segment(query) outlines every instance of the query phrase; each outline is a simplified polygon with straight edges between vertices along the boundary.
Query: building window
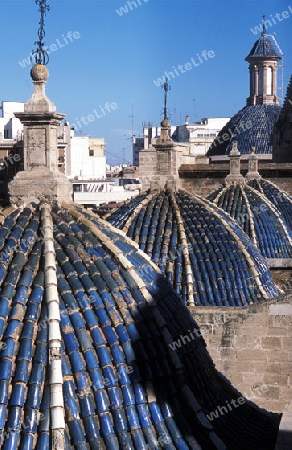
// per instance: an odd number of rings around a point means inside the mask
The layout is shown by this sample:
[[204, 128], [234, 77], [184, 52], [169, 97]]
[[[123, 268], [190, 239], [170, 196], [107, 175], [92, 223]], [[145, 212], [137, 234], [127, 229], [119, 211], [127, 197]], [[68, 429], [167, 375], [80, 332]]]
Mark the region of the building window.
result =
[[89, 156], [94, 156], [94, 150], [90, 149], [89, 150]]
[[272, 84], [273, 72], [271, 67], [268, 67], [267, 70], [267, 95], [272, 95]]
[[9, 130], [8, 129], [4, 129], [4, 138], [7, 139], [9, 138]]

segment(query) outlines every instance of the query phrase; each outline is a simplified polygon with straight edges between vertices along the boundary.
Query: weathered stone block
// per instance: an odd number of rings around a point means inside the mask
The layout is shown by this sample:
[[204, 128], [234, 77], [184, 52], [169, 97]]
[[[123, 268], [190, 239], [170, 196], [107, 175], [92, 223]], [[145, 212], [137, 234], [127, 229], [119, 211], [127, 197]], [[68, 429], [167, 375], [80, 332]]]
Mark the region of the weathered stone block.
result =
[[270, 308], [270, 315], [287, 316], [292, 316], [292, 304], [288, 303], [284, 303], [280, 304], [276, 303], [275, 304], [271, 304], [269, 310]]
[[269, 385], [276, 385], [287, 386], [288, 384], [288, 378], [286, 375], [274, 374], [265, 374], [263, 377], [264, 384], [265, 383]]
[[266, 352], [267, 360], [276, 362], [279, 361], [288, 362], [289, 360], [289, 353], [282, 350], [275, 350], [271, 349], [271, 350]]
[[279, 369], [281, 374], [292, 374], [292, 361], [288, 362], [285, 362], [281, 364], [279, 364]]
[[275, 337], [273, 336], [269, 337], [269, 336], [261, 339], [261, 345], [262, 349], [275, 350], [282, 348], [282, 339], [279, 337]]
[[252, 348], [256, 349], [260, 348], [260, 337], [255, 335], [249, 336], [236, 335], [234, 338], [234, 344], [235, 348], [240, 349], [247, 349]]
[[266, 353], [264, 351], [257, 349], [253, 349], [246, 351], [238, 350], [237, 353], [237, 359], [245, 361], [266, 361], [267, 359]]

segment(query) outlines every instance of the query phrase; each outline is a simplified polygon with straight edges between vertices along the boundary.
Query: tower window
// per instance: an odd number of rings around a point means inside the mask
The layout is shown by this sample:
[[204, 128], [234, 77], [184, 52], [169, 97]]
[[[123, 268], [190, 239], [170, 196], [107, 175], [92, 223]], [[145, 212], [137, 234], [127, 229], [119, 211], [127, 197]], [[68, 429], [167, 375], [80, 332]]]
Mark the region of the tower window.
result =
[[94, 156], [94, 150], [90, 149], [89, 150], [89, 156]]
[[273, 68], [269, 67], [267, 69], [267, 95], [272, 95], [272, 69]]

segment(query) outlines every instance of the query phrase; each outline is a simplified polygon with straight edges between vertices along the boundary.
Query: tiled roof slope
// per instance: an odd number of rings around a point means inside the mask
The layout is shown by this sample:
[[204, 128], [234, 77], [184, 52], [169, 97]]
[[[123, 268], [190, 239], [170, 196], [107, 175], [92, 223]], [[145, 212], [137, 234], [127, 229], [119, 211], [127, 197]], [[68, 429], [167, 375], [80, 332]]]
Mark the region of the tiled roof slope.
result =
[[252, 187], [264, 195], [270, 202], [274, 204], [274, 205], [281, 214], [285, 220], [291, 230], [292, 230], [292, 197], [287, 193], [271, 182], [271, 181], [261, 179], [248, 181], [248, 185]]
[[251, 147], [255, 146], [257, 154], [272, 154], [271, 138], [274, 126], [280, 116], [281, 107], [273, 104], [266, 104], [262, 105], [258, 105], [246, 106], [233, 116], [230, 120], [222, 129], [211, 145], [207, 153], [208, 157], [220, 155], [229, 155], [232, 148], [233, 141], [237, 141], [241, 154], [246, 154], [250, 153]]
[[247, 58], [256, 57], [254, 58], [263, 57], [263, 58], [270, 57], [274, 57], [279, 58], [280, 56], [278, 52], [276, 51], [275, 47], [269, 38], [264, 32], [261, 37], [255, 43]]
[[279, 210], [270, 202], [266, 196], [248, 185], [238, 185], [233, 185], [223, 186], [209, 195], [208, 199], [214, 202], [214, 204], [228, 213], [234, 218], [243, 230], [249, 235], [264, 257], [269, 258], [292, 258], [292, 232]]
[[[178, 298], [155, 265], [124, 235], [100, 219], [89, 220], [80, 208], [72, 206], [30, 205], [21, 210], [12, 208], [2, 211], [0, 233], [0, 342], [0, 433], [3, 449], [47, 450], [52, 448], [51, 429], [65, 430], [66, 449], [140, 450], [164, 448], [168, 450], [206, 449], [273, 450], [278, 424], [278, 416], [269, 414], [248, 402], [221, 415], [211, 423], [205, 416], [240, 395], [217, 373], [188, 310]], [[169, 346], [191, 332], [193, 336], [174, 351]], [[52, 349], [58, 346], [59, 341], [61, 345], [60, 366]]]
[[209, 201], [197, 196], [191, 196], [184, 192], [164, 191], [145, 193], [142, 201], [136, 206], [136, 200], [131, 200], [111, 214], [107, 219], [113, 225], [124, 230], [130, 238], [137, 242], [139, 246], [162, 270], [184, 302], [197, 305], [240, 306], [279, 295], [279, 291], [273, 283], [267, 264], [264, 259], [235, 221]]

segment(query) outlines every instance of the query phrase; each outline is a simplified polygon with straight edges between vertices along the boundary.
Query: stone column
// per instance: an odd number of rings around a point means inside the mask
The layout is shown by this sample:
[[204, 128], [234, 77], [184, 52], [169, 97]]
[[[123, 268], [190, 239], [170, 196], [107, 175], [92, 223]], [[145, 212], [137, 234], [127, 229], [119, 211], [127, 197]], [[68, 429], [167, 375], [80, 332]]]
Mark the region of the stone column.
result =
[[263, 66], [263, 103], [267, 103], [267, 66], [265, 63]]
[[[257, 97], [259, 92], [258, 87], [259, 80], [258, 71], [258, 66], [255, 65], [254, 68], [254, 82], [255, 86], [254, 93], [255, 97]], [[254, 102], [257, 103], [257, 102], [258, 101]]]

